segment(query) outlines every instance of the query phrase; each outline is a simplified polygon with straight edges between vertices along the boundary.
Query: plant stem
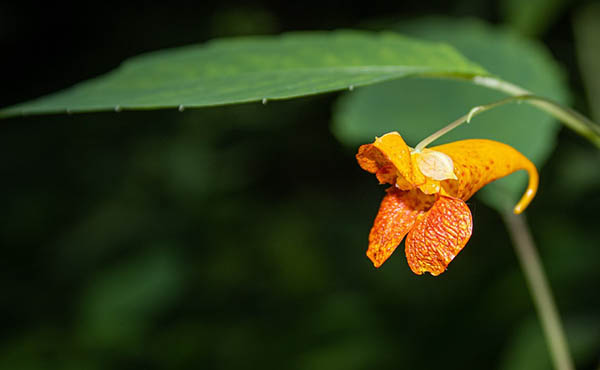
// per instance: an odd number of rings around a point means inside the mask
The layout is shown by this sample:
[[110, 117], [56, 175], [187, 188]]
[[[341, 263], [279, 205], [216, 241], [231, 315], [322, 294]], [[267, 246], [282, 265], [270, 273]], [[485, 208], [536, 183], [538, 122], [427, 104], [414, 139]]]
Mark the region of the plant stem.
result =
[[574, 365], [569, 350], [563, 326], [546, 276], [524, 215], [516, 215], [506, 211], [502, 216], [510, 234], [519, 261], [524, 274], [536, 308], [553, 362], [556, 370], [574, 370]]
[[467, 124], [474, 116], [492, 108], [511, 102], [520, 100], [523, 97], [510, 97], [499, 101], [484, 105], [474, 107], [466, 114], [424, 139], [416, 145], [414, 151], [418, 152], [422, 151], [425, 147], [442, 136], [466, 122]]
[[[530, 99], [531, 104], [547, 112], [564, 123], [567, 126], [588, 139], [593, 142], [596, 146], [600, 148], [600, 126], [577, 112], [560, 104], [544, 98]], [[511, 83], [493, 77], [475, 76], [472, 80], [473, 83], [493, 89], [498, 90], [513, 96], [534, 96], [531, 92], [525, 89]]]
[[[587, 138], [600, 148], [600, 127], [589, 119], [575, 111], [561, 105], [548, 99], [532, 95], [516, 95], [488, 104], [474, 107], [466, 114], [421, 141], [415, 148], [415, 152], [420, 152], [428, 145], [442, 136], [464, 123], [469, 123], [474, 116], [488, 110], [508, 103], [526, 101], [535, 106], [544, 107], [544, 110], [554, 112], [553, 116], [562, 118], [563, 122], [567, 121], [570, 122], [570, 127]], [[522, 92], [517, 87], [513, 92]]]

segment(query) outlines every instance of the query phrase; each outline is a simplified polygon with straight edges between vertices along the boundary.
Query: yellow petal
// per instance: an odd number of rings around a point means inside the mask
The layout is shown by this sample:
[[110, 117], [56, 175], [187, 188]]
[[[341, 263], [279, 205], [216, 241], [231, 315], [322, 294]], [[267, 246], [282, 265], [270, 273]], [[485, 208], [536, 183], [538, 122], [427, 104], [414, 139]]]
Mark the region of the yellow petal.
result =
[[409, 190], [414, 188], [416, 184], [424, 183], [423, 174], [414, 174], [413, 169], [410, 149], [398, 132], [391, 132], [376, 139], [374, 143], [360, 146], [356, 157], [359, 164], [364, 170], [375, 174], [381, 183], [388, 183], [396, 186], [402, 190]]
[[538, 174], [534, 164], [518, 151], [510, 146], [496, 141], [480, 139], [473, 139], [459, 141], [430, 148], [434, 150], [447, 154], [452, 160], [454, 164], [454, 172], [459, 180], [445, 180], [440, 183], [444, 193], [465, 201], [485, 185], [493, 181], [508, 175], [518, 170], [526, 170], [529, 175], [529, 183], [526, 191], [514, 209], [515, 214], [521, 213], [528, 205], [536, 194], [538, 183]]

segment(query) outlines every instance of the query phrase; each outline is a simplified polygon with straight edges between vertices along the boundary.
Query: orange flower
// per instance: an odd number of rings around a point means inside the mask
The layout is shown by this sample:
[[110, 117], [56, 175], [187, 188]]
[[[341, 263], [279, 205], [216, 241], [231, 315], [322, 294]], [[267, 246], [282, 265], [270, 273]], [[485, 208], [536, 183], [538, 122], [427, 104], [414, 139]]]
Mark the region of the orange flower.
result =
[[421, 274], [426, 271], [436, 276], [445, 271], [447, 266], [466, 244], [472, 233], [472, 215], [465, 201], [488, 183], [522, 169], [529, 173], [529, 184], [525, 193], [514, 209], [515, 214], [521, 213], [535, 196], [538, 184], [538, 173], [533, 163], [512, 147], [496, 141], [477, 139], [458, 141], [418, 152], [408, 147], [398, 132], [391, 132], [375, 140], [373, 144], [361, 145], [356, 157], [360, 166], [365, 170], [375, 174], [380, 183], [392, 184], [382, 202], [369, 236], [367, 255], [376, 267], [382, 266], [406, 235], [405, 252], [409, 266], [414, 273]]

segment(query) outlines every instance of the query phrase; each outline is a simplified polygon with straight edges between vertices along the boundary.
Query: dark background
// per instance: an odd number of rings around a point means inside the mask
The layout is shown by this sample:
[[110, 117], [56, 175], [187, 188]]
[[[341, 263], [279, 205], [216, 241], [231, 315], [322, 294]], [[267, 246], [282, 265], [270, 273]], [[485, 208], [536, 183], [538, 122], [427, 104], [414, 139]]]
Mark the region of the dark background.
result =
[[[339, 93], [289, 101], [184, 111], [129, 112], [19, 118], [0, 121], [0, 292], [0, 369], [209, 368], [380, 369], [549, 368], [549, 359], [527, 288], [499, 215], [475, 199], [469, 202], [476, 225], [472, 240], [446, 273], [439, 278], [412, 275], [401, 252], [376, 271], [364, 255], [368, 232], [384, 190], [354, 163], [355, 148], [344, 147], [330, 133], [331, 107]], [[500, 1], [366, 2], [214, 2], [142, 4], [12, 2], [0, 4], [1, 106], [6, 106], [46, 94], [109, 71], [126, 58], [148, 51], [242, 34], [273, 34], [290, 30], [357, 28], [374, 19], [406, 19], [435, 14], [478, 17], [498, 25], [510, 22]], [[557, 148], [541, 173], [541, 190], [527, 213], [563, 317], [579, 369], [596, 369], [600, 360], [600, 246], [597, 238], [600, 181], [597, 149], [563, 128]], [[573, 38], [573, 16], [587, 1], [566, 2], [531, 36], [542, 40], [565, 70], [577, 110], [589, 115]]]

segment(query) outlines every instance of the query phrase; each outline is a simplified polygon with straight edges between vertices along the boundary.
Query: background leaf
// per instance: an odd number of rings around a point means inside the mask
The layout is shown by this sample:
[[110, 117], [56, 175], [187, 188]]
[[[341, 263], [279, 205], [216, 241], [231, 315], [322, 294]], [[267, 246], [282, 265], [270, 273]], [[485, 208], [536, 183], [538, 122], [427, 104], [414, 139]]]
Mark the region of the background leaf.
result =
[[574, 21], [574, 33], [577, 49], [578, 60], [581, 72], [588, 97], [589, 108], [595, 120], [600, 120], [600, 71], [597, 69], [600, 62], [600, 49], [597, 48], [598, 42], [597, 38], [600, 33], [600, 3], [596, 2], [584, 7], [578, 11]]
[[288, 98], [339, 90], [412, 75], [445, 76], [472, 76], [486, 73], [481, 67], [467, 60], [448, 45], [413, 40], [393, 33], [373, 33], [354, 31], [292, 33], [279, 36], [249, 37], [217, 40], [204, 44], [157, 52], [130, 59], [119, 68], [102, 77], [84, 82], [64, 91], [37, 100], [1, 110], [0, 117], [28, 114], [162, 108], [171, 107], [198, 107]]
[[178, 296], [181, 285], [181, 274], [177, 258], [159, 249], [130, 263], [121, 263], [99, 275], [91, 285], [81, 303], [80, 338], [86, 345], [108, 349], [139, 341], [146, 330], [145, 324], [148, 319], [167, 306]]
[[[501, 99], [504, 94], [460, 81], [444, 80], [427, 80], [413, 78], [390, 82], [362, 89], [340, 99], [335, 111], [333, 130], [339, 139], [352, 146], [372, 141], [375, 136], [394, 130], [401, 132], [409, 145], [414, 146], [422, 139], [469, 111], [472, 107]], [[502, 29], [496, 29], [480, 21], [465, 19], [428, 18], [401, 24], [394, 29], [425, 39], [448, 42], [470, 58], [476, 61], [493, 73], [508, 81], [518, 81], [520, 85], [539, 95], [548, 97], [562, 103], [567, 103], [567, 93], [561, 73], [549, 54], [541, 45]], [[458, 128], [431, 145], [467, 138], [489, 138], [507, 143], [515, 147], [541, 167], [553, 148], [558, 125], [552, 117], [525, 104], [519, 105], [515, 104], [498, 108], [475, 117], [471, 123]], [[515, 202], [523, 191], [526, 175], [518, 173], [491, 184], [480, 192], [487, 203], [497, 208], [505, 207], [507, 202]]]
[[[499, 368], [503, 370], [540, 370], [552, 368], [550, 354], [540, 325], [536, 318], [526, 318], [516, 330], [506, 349]], [[566, 330], [569, 341], [569, 345], [577, 364], [577, 368], [586, 368], [595, 362], [597, 347], [600, 342], [600, 323], [595, 317], [589, 316], [570, 317], [566, 322]]]
[[504, 0], [500, 2], [501, 10], [508, 24], [521, 33], [529, 36], [541, 34], [558, 18], [568, 2], [567, 0], [530, 0], [526, 1], [514, 0]]

